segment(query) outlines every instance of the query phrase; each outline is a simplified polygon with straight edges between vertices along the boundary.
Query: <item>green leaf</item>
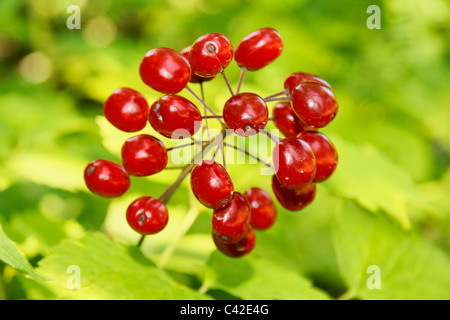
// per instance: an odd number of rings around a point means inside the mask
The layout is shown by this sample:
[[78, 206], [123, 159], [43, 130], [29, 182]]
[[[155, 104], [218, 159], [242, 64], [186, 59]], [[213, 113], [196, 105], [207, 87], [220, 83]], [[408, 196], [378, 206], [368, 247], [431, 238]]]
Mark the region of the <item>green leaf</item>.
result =
[[217, 251], [214, 251], [208, 263], [205, 271], [204, 284], [205, 287], [225, 290], [232, 295], [244, 299], [252, 299], [256, 300], [267, 299], [298, 300], [315, 299], [317, 300], [330, 299], [322, 290], [313, 287], [310, 281], [293, 269], [283, 264], [252, 253], [248, 256], [236, 259], [228, 257]]
[[354, 199], [361, 205], [373, 213], [380, 211], [384, 211], [401, 225], [405, 230], [411, 227], [409, 211], [410, 206], [424, 210], [429, 210], [430, 208], [428, 204], [417, 188], [410, 175], [402, 168], [396, 165], [391, 161], [382, 153], [371, 145], [366, 145], [359, 147], [349, 142], [333, 136], [332, 139], [339, 153], [339, 161], [338, 166], [332, 177], [326, 183], [332, 192], [346, 198]]
[[[122, 243], [112, 240], [100, 233], [89, 234], [78, 242], [66, 240], [54, 247], [51, 254], [44, 258], [39, 264], [39, 271], [58, 279], [52, 284], [52, 288], [60, 298], [91, 299], [154, 299], [158, 300], [167, 299], [208, 299], [208, 296], [200, 294], [195, 291], [174, 282], [165, 271], [156, 267], [154, 263], [146, 258], [137, 247], [127, 246]], [[74, 265], [79, 272], [80, 289], [74, 288], [76, 272], [68, 268]]]
[[17, 270], [21, 271], [33, 278], [39, 280], [45, 280], [47, 279], [35, 271], [26, 258], [17, 248], [11, 239], [7, 236], [3, 230], [2, 226], [0, 224], [0, 260], [9, 265], [13, 268]]
[[318, 184], [315, 200], [311, 204], [300, 211], [295, 212], [287, 211], [277, 204], [277, 219], [274, 225], [268, 230], [260, 232], [256, 231], [257, 243], [254, 251], [269, 258], [274, 261], [289, 265], [313, 281], [315, 285], [325, 290], [332, 296], [339, 296], [346, 288], [340, 275], [333, 246], [331, 233], [333, 226], [334, 215], [338, 209], [341, 199], [329, 193], [323, 186]]
[[[363, 299], [450, 299], [450, 260], [448, 255], [412, 232], [405, 232], [381, 215], [374, 216], [349, 200], [343, 205], [341, 213], [337, 215], [333, 232], [334, 245], [341, 274], [348, 286], [348, 290], [344, 297], [355, 297]], [[377, 281], [380, 285], [379, 289], [369, 287]], [[379, 271], [376, 276], [370, 266], [375, 266]]]
[[49, 151], [33, 151], [18, 153], [10, 158], [5, 166], [22, 178], [35, 183], [70, 191], [87, 191], [83, 178], [83, 170], [89, 161], [79, 156], [60, 150], [56, 150]]

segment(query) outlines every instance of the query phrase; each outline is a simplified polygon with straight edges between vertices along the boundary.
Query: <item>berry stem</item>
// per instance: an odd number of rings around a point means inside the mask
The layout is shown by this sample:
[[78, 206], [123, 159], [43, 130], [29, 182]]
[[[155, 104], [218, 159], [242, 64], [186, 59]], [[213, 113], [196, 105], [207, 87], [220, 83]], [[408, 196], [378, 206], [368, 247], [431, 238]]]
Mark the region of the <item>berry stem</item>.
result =
[[[205, 119], [205, 129], [207, 133], [208, 140], [210, 140], [211, 139], [210, 134], [209, 126], [207, 118], [203, 118]], [[202, 80], [199, 84], [200, 86], [201, 94], [201, 98], [204, 102], [205, 100], [204, 89], [203, 82]], [[204, 117], [207, 117], [207, 109], [204, 105]]]
[[264, 100], [269, 99], [280, 96], [281, 95], [289, 95], [289, 89], [286, 89], [282, 91], [275, 94], [269, 96], [265, 98], [264, 99]]
[[184, 170], [174, 182], [164, 191], [158, 199], [159, 200], [166, 204], [167, 203], [174, 192], [184, 179], [187, 175], [193, 168], [195, 165], [194, 161], [192, 163], [184, 167], [185, 168]]
[[209, 116], [204, 116], [201, 118], [206, 119], [222, 119], [223, 117], [224, 116], [214, 115], [207, 115]]
[[145, 238], [145, 235], [142, 235], [139, 240], [137, 244], [137, 247], [141, 247], [143, 242]]
[[226, 161], [225, 152], [224, 143], [225, 143], [223, 139], [221, 146], [220, 144], [220, 146], [222, 154], [222, 160], [224, 168], [226, 169]]
[[165, 248], [161, 255], [159, 260], [157, 264], [159, 268], [163, 268], [167, 263], [174, 252], [177, 246], [180, 241], [190, 228], [193, 224], [198, 216], [200, 211], [197, 206], [193, 205], [188, 212], [181, 225], [178, 229], [176, 233], [171, 239], [169, 243]]
[[164, 168], [164, 170], [176, 170], [183, 169], [186, 167], [184, 166], [172, 166]]
[[228, 80], [224, 71], [223, 69], [221, 72], [221, 74], [231, 94], [231, 96], [234, 96], [234, 94], [229, 81]]
[[237, 95], [240, 91], [241, 86], [245, 75], [247, 70], [249, 70], [245, 67], [242, 67], [237, 89], [236, 92]]
[[205, 101], [201, 98], [188, 86], [184, 87], [197, 99], [201, 104], [215, 116], [217, 116], [221, 124], [225, 125], [219, 118], [219, 116], [212, 108], [207, 105]]
[[270, 138], [270, 139], [276, 143], [278, 143], [280, 141], [280, 137], [276, 136], [275, 136], [271, 134], [266, 130], [260, 130], [259, 132], [263, 133], [264, 134]]
[[266, 102], [279, 101], [289, 101], [291, 100], [291, 96], [289, 95], [285, 95], [287, 96], [277, 97], [268, 98], [262, 99]]
[[222, 131], [222, 132], [221, 136], [220, 141], [217, 146], [214, 152], [212, 159], [214, 161], [219, 149], [220, 149], [220, 146], [223, 146], [224, 141], [226, 137], [226, 131]]
[[167, 148], [166, 149], [167, 152], [171, 151], [175, 149], [183, 148], [188, 146], [192, 146], [196, 144], [201, 144], [201, 142], [195, 141], [192, 142], [187, 144], [178, 145], [173, 147]]
[[226, 143], [225, 142], [225, 146], [233, 148], [236, 150], [241, 152], [245, 154], [250, 157], [254, 158], [255, 159], [262, 164], [270, 168], [272, 168], [272, 166], [268, 163], [264, 161], [250, 153], [246, 150], [230, 144]]

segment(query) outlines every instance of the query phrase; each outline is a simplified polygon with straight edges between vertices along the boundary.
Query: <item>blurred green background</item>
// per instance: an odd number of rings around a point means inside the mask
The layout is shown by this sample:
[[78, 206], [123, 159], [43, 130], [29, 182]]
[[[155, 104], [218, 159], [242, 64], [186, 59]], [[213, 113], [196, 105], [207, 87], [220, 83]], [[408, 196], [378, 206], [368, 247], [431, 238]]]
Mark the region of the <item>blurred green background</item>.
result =
[[[334, 1], [293, 0], [220, 0], [139, 0], [133, 1], [1, 0], [0, 10], [0, 226], [36, 271], [58, 278], [59, 283], [31, 279], [6, 263], [0, 263], [0, 297], [5, 299], [110, 298], [162, 299], [169, 298], [304, 299], [329, 298], [384, 299], [450, 299], [450, 133], [449, 4], [446, 0]], [[271, 230], [257, 233], [257, 246], [250, 256], [237, 260], [224, 257], [215, 251], [210, 235], [210, 212], [200, 207], [193, 198], [186, 182], [169, 204], [171, 216], [168, 228], [143, 244], [145, 263], [138, 250], [130, 249], [139, 237], [126, 224], [124, 214], [127, 204], [139, 194], [159, 196], [176, 176], [177, 172], [164, 172], [149, 178], [133, 179], [130, 191], [120, 199], [104, 199], [87, 192], [81, 173], [89, 161], [99, 158], [120, 161], [119, 151], [128, 134], [121, 133], [106, 122], [102, 115], [102, 103], [118, 87], [131, 87], [143, 93], [151, 104], [160, 95], [140, 82], [138, 70], [141, 59], [148, 50], [161, 46], [181, 50], [207, 32], [221, 32], [236, 46], [246, 34], [262, 27], [274, 27], [284, 40], [284, 51], [276, 61], [259, 71], [247, 73], [242, 89], [266, 96], [283, 90], [283, 80], [292, 72], [303, 71], [319, 75], [332, 85], [340, 105], [338, 116], [323, 132], [335, 143], [340, 158], [337, 171], [330, 179], [319, 186], [315, 202], [301, 212], [289, 212], [279, 207], [279, 219]], [[259, 165], [228, 167], [238, 191], [256, 184], [271, 193], [270, 177], [259, 175]], [[219, 111], [229, 94], [221, 78], [205, 84], [206, 101]], [[65, 286], [67, 265], [81, 265], [83, 290], [68, 290]], [[81, 8], [81, 29], [67, 29], [67, 7], [75, 4]], [[381, 289], [369, 289], [366, 283], [368, 265], [378, 265], [381, 271]], [[367, 8], [374, 4], [380, 7], [381, 29], [369, 29]], [[233, 61], [225, 72], [233, 85], [237, 84], [240, 70]], [[176, 239], [189, 214], [198, 217], [183, 238]]]

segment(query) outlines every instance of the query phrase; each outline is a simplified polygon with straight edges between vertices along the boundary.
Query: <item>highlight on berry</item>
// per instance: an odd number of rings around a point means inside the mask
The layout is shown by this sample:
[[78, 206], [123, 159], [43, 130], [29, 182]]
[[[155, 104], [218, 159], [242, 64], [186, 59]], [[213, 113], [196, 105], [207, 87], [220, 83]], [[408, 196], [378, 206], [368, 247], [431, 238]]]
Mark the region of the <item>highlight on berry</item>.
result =
[[[123, 196], [130, 188], [130, 176], [147, 177], [166, 170], [181, 170], [178, 177], [161, 195], [144, 195], [130, 203], [123, 218], [141, 237], [137, 245], [141, 245], [145, 237], [160, 232], [170, 222], [167, 204], [186, 177], [190, 175], [190, 189], [200, 204], [211, 211], [211, 240], [223, 255], [235, 258], [249, 254], [255, 246], [257, 233], [270, 228], [276, 223], [278, 205], [290, 211], [300, 211], [315, 199], [316, 185], [330, 178], [338, 164], [338, 153], [331, 140], [318, 130], [325, 127], [336, 117], [339, 106], [331, 85], [319, 76], [294, 69], [271, 95], [264, 97], [257, 92], [240, 92], [246, 72], [255, 72], [274, 63], [281, 54], [284, 46], [281, 35], [274, 28], [266, 27], [251, 32], [239, 41], [235, 47], [225, 35], [215, 32], [202, 35], [183, 48], [152, 48], [144, 54], [136, 74], [149, 88], [162, 95], [150, 104], [141, 92], [125, 87], [119, 88], [110, 94], [103, 107], [105, 118], [118, 130], [134, 134], [122, 143], [121, 156], [122, 164], [105, 159], [97, 159], [87, 165], [84, 172], [85, 183], [89, 190], [96, 195], [110, 198]], [[242, 153], [272, 171], [266, 186], [257, 186], [238, 191], [226, 166], [225, 149]], [[249, 139], [262, 136], [272, 143], [271, 161], [264, 160], [258, 155], [228, 142], [234, 135]], [[220, 79], [224, 80], [224, 90], [229, 91], [230, 97], [220, 105], [210, 106], [204, 96], [203, 85]], [[197, 147], [189, 162], [173, 167], [168, 154], [177, 149]], [[188, 138], [190, 142], [167, 148], [159, 137], [140, 132], [148, 125], [164, 138], [175, 140]], [[233, 61], [241, 71], [238, 83], [234, 86], [229, 82], [225, 72]], [[270, 133], [265, 127], [271, 122], [281, 135]], [[210, 121], [216, 121], [222, 130], [211, 130]], [[178, 94], [184, 90], [191, 95], [191, 100]], [[201, 132], [202, 139], [196, 139], [196, 132]], [[191, 86], [199, 86], [200, 95]]]

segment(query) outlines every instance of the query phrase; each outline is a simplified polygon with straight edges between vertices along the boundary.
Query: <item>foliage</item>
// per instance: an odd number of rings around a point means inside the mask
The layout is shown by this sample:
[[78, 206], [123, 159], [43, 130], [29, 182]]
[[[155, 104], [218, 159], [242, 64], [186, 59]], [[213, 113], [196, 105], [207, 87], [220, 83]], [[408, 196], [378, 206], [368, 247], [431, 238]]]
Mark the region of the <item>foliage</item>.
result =
[[[66, 26], [68, 1], [33, 0], [25, 1], [2, 0], [0, 4], [0, 167], [0, 298], [9, 299], [426, 299], [450, 299], [450, 191], [449, 24], [450, 7], [444, 0], [338, 1], [286, 0], [206, 1], [202, 0], [104, 1], [78, 1], [82, 12], [81, 29], [68, 30]], [[119, 199], [103, 199], [87, 191], [81, 175], [85, 166], [92, 159], [105, 158], [118, 161], [121, 144], [129, 134], [122, 133], [109, 125], [102, 114], [102, 103], [115, 88], [127, 86], [142, 92], [150, 102], [160, 96], [140, 82], [138, 71], [140, 60], [149, 49], [160, 46], [182, 49], [204, 33], [221, 31], [235, 44], [249, 32], [267, 26], [278, 29], [286, 46], [278, 60], [258, 72], [248, 72], [242, 88], [267, 96], [282, 90], [284, 78], [291, 72], [304, 71], [319, 75], [332, 84], [340, 105], [338, 116], [323, 132], [335, 143], [339, 156], [338, 169], [329, 180], [320, 185], [314, 203], [299, 212], [290, 212], [278, 207], [278, 220], [270, 230], [256, 233], [257, 243], [254, 252], [241, 259], [228, 258], [216, 251], [210, 235], [211, 213], [196, 203], [186, 182], [177, 190], [169, 204], [170, 216], [168, 227], [161, 233], [146, 239], [140, 251], [135, 245], [140, 237], [127, 226], [124, 215], [127, 204], [138, 195], [160, 195], [177, 176], [177, 172], [163, 172], [149, 178], [133, 179], [130, 191]], [[259, 175], [259, 164], [228, 166], [238, 191], [256, 184], [271, 193], [270, 176]], [[205, 86], [206, 100], [218, 109], [226, 101], [228, 92], [219, 77]], [[367, 6], [377, 4], [381, 10], [381, 30], [366, 28]], [[71, 264], [81, 269], [81, 289], [72, 291], [67, 285]], [[378, 266], [381, 273], [381, 289], [370, 289], [368, 266]], [[227, 77], [236, 85], [240, 69], [233, 63], [227, 70]], [[185, 234], [180, 233], [189, 219], [196, 219]]]

